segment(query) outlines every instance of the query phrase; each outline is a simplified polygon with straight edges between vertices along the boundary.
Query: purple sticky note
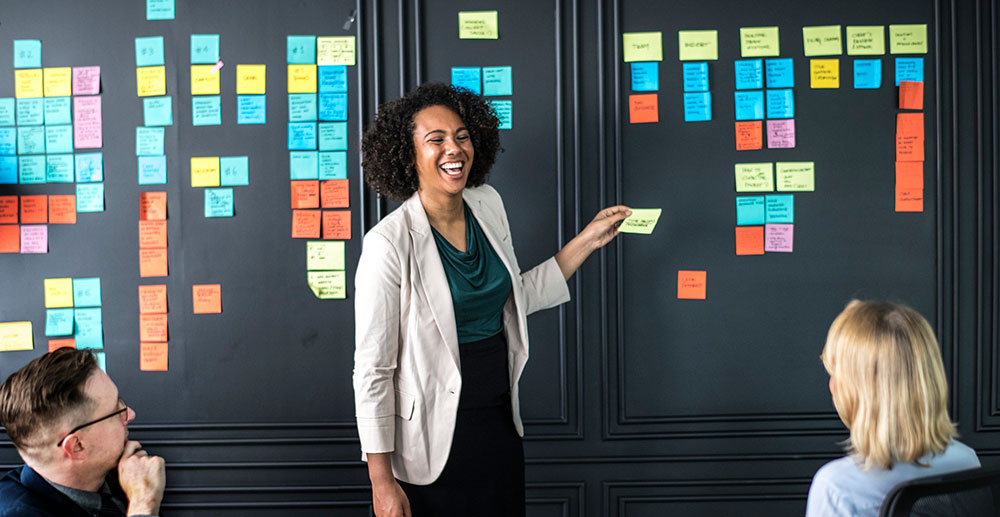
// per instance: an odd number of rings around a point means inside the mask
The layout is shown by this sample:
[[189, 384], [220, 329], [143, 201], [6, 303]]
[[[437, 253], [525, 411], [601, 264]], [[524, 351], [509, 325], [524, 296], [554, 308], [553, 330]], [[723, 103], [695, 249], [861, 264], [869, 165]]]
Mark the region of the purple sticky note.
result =
[[793, 234], [794, 224], [765, 224], [764, 248], [765, 252], [793, 252]]
[[74, 95], [95, 95], [100, 93], [100, 66], [88, 66], [86, 67], [73, 67], [72, 90]]
[[47, 253], [48, 249], [47, 225], [22, 225], [20, 228], [20, 253], [24, 254], [31, 253]]
[[768, 148], [795, 148], [795, 128], [794, 119], [782, 119], [780, 120], [767, 120], [767, 136]]
[[88, 97], [73, 97], [73, 115], [74, 145], [76, 149], [102, 148], [102, 121], [101, 96], [90, 96]]

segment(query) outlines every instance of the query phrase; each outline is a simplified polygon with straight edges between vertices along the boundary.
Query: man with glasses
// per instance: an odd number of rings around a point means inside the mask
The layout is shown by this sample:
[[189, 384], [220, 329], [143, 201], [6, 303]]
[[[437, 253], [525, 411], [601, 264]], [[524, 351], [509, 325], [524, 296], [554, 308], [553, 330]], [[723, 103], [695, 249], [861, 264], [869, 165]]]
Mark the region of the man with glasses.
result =
[[164, 459], [146, 454], [137, 441], [129, 441], [127, 424], [135, 418], [135, 413], [120, 397], [116, 385], [98, 366], [95, 357], [90, 351], [63, 348], [49, 353], [32, 361], [9, 377], [0, 388], [0, 420], [25, 464], [0, 479], [0, 517], [54, 516], [67, 517], [154, 516], [158, 514], [165, 486]]

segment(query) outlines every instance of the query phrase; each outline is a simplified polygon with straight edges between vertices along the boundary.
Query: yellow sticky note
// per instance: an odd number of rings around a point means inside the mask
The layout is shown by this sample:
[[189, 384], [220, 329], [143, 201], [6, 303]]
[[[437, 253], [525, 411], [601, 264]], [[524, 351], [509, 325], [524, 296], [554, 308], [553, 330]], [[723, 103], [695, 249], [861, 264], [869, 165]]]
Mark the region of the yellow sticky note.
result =
[[846, 26], [847, 42], [847, 55], [885, 55], [885, 38], [884, 34], [885, 30], [884, 26]]
[[220, 186], [220, 157], [191, 157], [191, 187], [215, 187]]
[[341, 37], [318, 37], [316, 41], [317, 47], [317, 64], [322, 66], [333, 65], [339, 65], [354, 66], [356, 62], [356, 50], [355, 36], [345, 36]]
[[619, 231], [624, 233], [651, 234], [657, 223], [662, 211], [660, 208], [650, 209], [641, 209], [631, 208], [631, 215], [624, 219], [619, 227]]
[[307, 270], [311, 271], [316, 270], [345, 270], [345, 243], [342, 241], [308, 241], [306, 250], [307, 254]]
[[316, 65], [308, 64], [293, 64], [288, 66], [288, 73], [287, 77], [288, 93], [317, 93], [317, 84]]
[[696, 60], [718, 60], [718, 36], [716, 30], [702, 30], [700, 31], [678, 31], [679, 51], [679, 60], [683, 61]]
[[73, 307], [74, 303], [73, 298], [73, 291], [72, 278], [48, 278], [44, 280], [45, 304], [45, 308], [66, 308]]
[[63, 96], [70, 96], [72, 88], [72, 67], [59, 67], [57, 68], [44, 68], [43, 71], [44, 96], [48, 97]]
[[136, 67], [137, 87], [137, 93], [139, 97], [152, 96], [160, 96], [166, 94], [165, 79], [165, 66], [152, 66], [148, 67]]
[[768, 162], [764, 163], [739, 163], [735, 164], [736, 192], [770, 192], [774, 190], [773, 167], [773, 163]]
[[25, 321], [21, 322], [8, 322], [0, 323], [0, 351], [33, 350], [33, 344], [32, 325], [30, 321]]
[[928, 52], [927, 47], [927, 24], [915, 24], [913, 25], [889, 25], [890, 39], [890, 50], [891, 54], [925, 54]]
[[623, 54], [625, 62], [635, 62], [662, 61], [662, 32], [644, 32], [642, 33], [623, 33]]
[[237, 64], [237, 94], [266, 94], [266, 65]]
[[497, 11], [467, 11], [458, 13], [459, 21], [459, 39], [498, 39], [498, 15]]
[[307, 271], [307, 281], [310, 288], [316, 297], [322, 299], [342, 299], [346, 298], [346, 271]]
[[826, 88], [839, 88], [839, 59], [812, 59], [810, 62], [810, 87], [819, 89]]
[[804, 56], [813, 56], [842, 55], [841, 25], [831, 25], [829, 26], [823, 26], [803, 27]]
[[215, 65], [191, 65], [191, 95], [218, 95], [220, 92], [220, 73], [212, 73], [215, 69]]
[[20, 98], [31, 98], [43, 96], [43, 74], [42, 69], [22, 69], [14, 71], [15, 77], [15, 97]]
[[740, 29], [741, 57], [755, 57], [778, 56], [780, 53], [779, 42], [779, 31], [778, 27], [744, 27]]
[[777, 191], [815, 191], [815, 169], [814, 162], [778, 162], [776, 165], [777, 187]]

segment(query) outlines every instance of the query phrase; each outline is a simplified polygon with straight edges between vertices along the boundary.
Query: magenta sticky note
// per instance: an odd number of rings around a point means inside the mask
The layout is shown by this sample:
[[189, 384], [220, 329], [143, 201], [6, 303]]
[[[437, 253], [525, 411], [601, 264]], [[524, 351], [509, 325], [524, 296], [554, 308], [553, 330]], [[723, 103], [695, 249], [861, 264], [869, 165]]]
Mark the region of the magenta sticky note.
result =
[[795, 148], [795, 128], [794, 119], [781, 119], [779, 120], [767, 120], [767, 144], [768, 148]]
[[793, 236], [794, 224], [765, 224], [764, 248], [765, 252], [793, 252]]
[[20, 228], [20, 253], [24, 254], [29, 253], [47, 253], [48, 247], [47, 225], [22, 225]]
[[102, 148], [102, 121], [101, 100], [100, 96], [73, 97], [73, 112], [74, 148], [81, 149]]
[[73, 67], [72, 87], [73, 95], [95, 95], [100, 93], [100, 66], [88, 66], [86, 67]]

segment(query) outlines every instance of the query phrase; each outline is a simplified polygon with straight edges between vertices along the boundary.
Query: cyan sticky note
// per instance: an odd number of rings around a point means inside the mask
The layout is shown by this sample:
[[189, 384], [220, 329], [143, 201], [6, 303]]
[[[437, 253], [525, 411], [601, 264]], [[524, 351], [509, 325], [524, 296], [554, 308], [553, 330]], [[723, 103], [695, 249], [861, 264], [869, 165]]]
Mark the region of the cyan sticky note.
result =
[[508, 130], [512, 129], [512, 100], [503, 100], [491, 99], [490, 104], [493, 108], [499, 121], [498, 129]]
[[75, 161], [76, 179], [77, 183], [91, 183], [103, 181], [103, 157], [102, 152], [94, 152], [90, 153], [75, 154]]
[[266, 95], [238, 95], [237, 108], [237, 124], [266, 124]]
[[924, 58], [901, 57], [897, 57], [895, 61], [896, 66], [895, 81], [897, 87], [901, 81], [905, 81], [924, 82]]
[[234, 200], [232, 188], [206, 188], [204, 194], [204, 215], [206, 218], [219, 217], [232, 217], [234, 214]]
[[46, 309], [46, 317], [45, 336], [68, 336], [73, 334], [74, 320], [74, 308], [62, 308], [60, 309]]
[[14, 127], [0, 127], [0, 155], [17, 155], [16, 138], [17, 129]]
[[294, 122], [288, 124], [288, 150], [315, 150], [317, 147], [317, 124], [314, 122]]
[[20, 98], [16, 100], [16, 117], [19, 126], [27, 126], [42, 125], [44, 122], [44, 98]]
[[854, 88], [859, 89], [878, 89], [881, 85], [882, 72], [880, 59], [856, 59], [854, 62]]
[[318, 179], [318, 155], [317, 151], [293, 151], [289, 153], [290, 180]]
[[[630, 62], [631, 76], [631, 89], [634, 91], [658, 91], [658, 62]], [[486, 68], [484, 68], [484, 86], [486, 83]], [[489, 92], [485, 95], [491, 95]]]
[[72, 278], [74, 307], [101, 307], [101, 289], [100, 278], [94, 277], [86, 278]]
[[347, 179], [347, 157], [345, 151], [328, 151], [319, 153], [318, 174], [318, 179], [322, 180], [343, 179]]
[[162, 96], [158, 97], [147, 97], [143, 98], [144, 117], [144, 126], [167, 126], [172, 125], [172, 100], [171, 96]]
[[18, 184], [18, 158], [15, 156], [0, 156], [0, 184]]
[[794, 223], [794, 195], [788, 194], [778, 194], [776, 195], [769, 195], [765, 196], [765, 223]]
[[684, 93], [684, 122], [711, 121], [711, 96], [710, 92], [693, 92], [689, 93]]
[[317, 94], [309, 93], [301, 93], [297, 94], [288, 94], [289, 122], [308, 122], [317, 120], [318, 107]]
[[70, 107], [70, 97], [48, 97], [44, 99], [44, 122], [47, 124], [71, 124], [72, 122]]
[[135, 49], [136, 67], [155, 66], [161, 66], [165, 64], [164, 59], [164, 41], [162, 36], [152, 36], [150, 37], [141, 37], [135, 38]]
[[136, 154], [140, 156], [161, 155], [165, 154], [164, 149], [164, 127], [143, 127], [141, 126], [136, 128]]
[[736, 120], [759, 120], [764, 118], [764, 96], [762, 91], [737, 91], [735, 94], [735, 116]]
[[74, 309], [75, 329], [74, 335], [76, 347], [80, 349], [88, 348], [93, 349], [99, 349], [103, 348], [103, 338], [102, 317], [100, 308], [85, 308], [83, 309]]
[[219, 43], [219, 34], [192, 34], [190, 37], [190, 58], [191, 64], [215, 64], [220, 60]]
[[766, 108], [767, 118], [794, 118], [794, 98], [792, 89], [775, 89], [766, 91]]
[[30, 156], [19, 156], [17, 160], [18, 168], [18, 182], [22, 184], [42, 184], [46, 182], [46, 157], [43, 155], [34, 155]]
[[249, 184], [249, 163], [248, 156], [229, 156], [220, 158], [220, 186], [245, 186]]
[[14, 54], [13, 59], [14, 68], [41, 68], [41, 40], [14, 40], [13, 45]]
[[765, 223], [765, 201], [764, 196], [740, 196], [736, 198], [736, 213], [737, 225], [760, 225]]
[[45, 154], [45, 130], [44, 126], [19, 126], [17, 129], [17, 152], [22, 155], [31, 154]]
[[45, 125], [45, 136], [46, 140], [45, 147], [47, 153], [73, 153], [73, 130], [72, 125], [68, 124], [62, 125]]
[[77, 183], [76, 189], [77, 212], [100, 212], [104, 211], [104, 183]]
[[[489, 96], [499, 96], [512, 95], [512, 67], [508, 66], [498, 66], [496, 67], [483, 67], [482, 72], [483, 94]], [[655, 83], [657, 79], [657, 74], [655, 73], [656, 63], [645, 63], [652, 64], [654, 69], [652, 79]], [[633, 82], [634, 76], [636, 63], [633, 63]]]
[[318, 89], [319, 93], [347, 93], [348, 89], [347, 84], [347, 67], [344, 65], [317, 66], [318, 82]]
[[0, 98], [0, 126], [11, 126], [15, 125], [15, 98], [6, 97], [8, 98]]
[[71, 154], [48, 154], [46, 157], [46, 181], [49, 183], [74, 183], [74, 156]]
[[318, 119], [321, 121], [345, 121], [348, 119], [347, 112], [347, 93], [330, 93], [328, 94], [319, 94], [318, 107]]
[[735, 60], [735, 81], [737, 90], [752, 89], [759, 89], [763, 88], [764, 82], [763, 64], [761, 59], [749, 59], [745, 60]]
[[137, 169], [138, 173], [138, 184], [142, 185], [161, 184], [166, 184], [167, 180], [166, 171], [166, 155], [159, 155], [157, 156], [139, 156]]
[[337, 122], [333, 123], [319, 123], [319, 150], [324, 151], [339, 151], [346, 150], [348, 146], [347, 141], [347, 124], [343, 122]]
[[192, 96], [192, 122], [193, 126], [198, 126], [221, 125], [221, 96], [217, 95]]
[[709, 77], [708, 66], [706, 62], [687, 62], [682, 64], [683, 76], [683, 86], [684, 92], [707, 92], [709, 89]]
[[478, 95], [482, 93], [481, 88], [481, 69], [478, 67], [452, 67], [451, 72], [451, 81], [452, 85], [470, 90]]
[[175, 4], [174, 0], [146, 0], [146, 20], [170, 20], [175, 18]]
[[794, 81], [793, 60], [790, 58], [777, 58], [773, 59], [766, 59], [765, 64], [766, 88], [790, 88], [794, 87]]
[[316, 36], [310, 35], [311, 36], [289, 35], [287, 38], [287, 47], [286, 51], [287, 59], [287, 64], [315, 64], [316, 58]]

